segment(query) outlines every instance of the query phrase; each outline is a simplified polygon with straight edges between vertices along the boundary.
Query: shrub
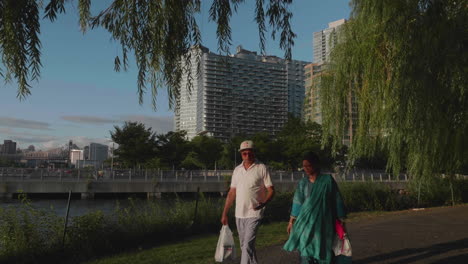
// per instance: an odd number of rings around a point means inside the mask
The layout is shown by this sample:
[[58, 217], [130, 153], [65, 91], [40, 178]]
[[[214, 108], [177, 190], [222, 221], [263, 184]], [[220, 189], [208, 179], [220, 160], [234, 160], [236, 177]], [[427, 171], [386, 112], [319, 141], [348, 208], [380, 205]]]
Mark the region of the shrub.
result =
[[[433, 177], [424, 182], [420, 183], [414, 182], [410, 182], [409, 187], [409, 191], [413, 197], [417, 200], [419, 195], [419, 205], [417, 206], [424, 207], [432, 206], [451, 205], [452, 203], [452, 194], [450, 186], [450, 178], [443, 178]], [[468, 180], [458, 179], [453, 179], [452, 182], [453, 193], [454, 203], [464, 203], [468, 202]]]
[[[195, 234], [219, 231], [221, 214], [224, 206], [224, 199], [210, 199], [201, 194], [195, 218], [196, 201], [183, 201], [177, 197], [166, 206], [161, 206], [168, 201], [157, 200], [140, 202], [131, 198], [127, 207], [121, 207], [118, 203], [113, 214], [106, 215], [99, 211], [92, 212], [85, 215], [72, 218], [69, 225], [64, 248], [61, 247], [64, 221], [51, 211], [34, 209], [29, 204], [26, 198], [22, 195], [23, 205], [19, 208], [0, 208], [0, 263], [78, 263], [84, 260], [125, 250], [165, 243]], [[400, 210], [417, 206], [417, 195], [419, 190], [421, 203], [425, 206], [443, 205], [451, 202], [450, 183], [448, 179], [436, 179], [423, 185], [409, 185], [409, 192], [400, 192], [393, 190], [386, 184], [361, 182], [341, 183], [339, 187], [345, 203], [349, 212], [381, 210]], [[286, 193], [277, 193], [265, 210], [265, 221], [288, 221], [294, 192]], [[453, 180], [454, 197], [457, 202], [468, 202], [467, 194], [468, 180]], [[230, 213], [231, 227], [235, 227], [234, 214]]]
[[282, 193], [276, 193], [272, 200], [268, 205], [265, 210], [264, 216], [264, 220], [268, 222], [273, 221], [285, 221], [289, 220], [292, 201], [294, 193], [292, 192], [286, 192]]
[[47, 253], [52, 250], [58, 248], [61, 226], [63, 227], [63, 221], [52, 212], [33, 209], [29, 204], [24, 204], [17, 208], [10, 207], [8, 208], [0, 208], [0, 263], [6, 263], [10, 262], [19, 263], [25, 263], [34, 262], [36, 257]]

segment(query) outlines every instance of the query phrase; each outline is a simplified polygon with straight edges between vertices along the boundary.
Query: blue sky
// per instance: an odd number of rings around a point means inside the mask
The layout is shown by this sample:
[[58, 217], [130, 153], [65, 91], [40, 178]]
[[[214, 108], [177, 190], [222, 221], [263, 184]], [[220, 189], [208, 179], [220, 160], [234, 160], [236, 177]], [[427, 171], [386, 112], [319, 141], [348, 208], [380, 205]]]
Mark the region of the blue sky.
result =
[[[91, 142], [109, 143], [110, 133], [114, 125], [121, 126], [125, 120], [142, 122], [159, 134], [169, 132], [173, 127], [173, 112], [169, 109], [167, 95], [165, 88], [159, 90], [157, 111], [152, 110], [150, 94], [146, 96], [143, 104], [139, 105], [136, 86], [137, 72], [136, 65], [131, 61], [129, 71], [116, 73], [113, 69], [114, 57], [120, 54], [120, 48], [110, 37], [109, 33], [101, 29], [90, 30], [84, 35], [79, 31], [76, 2], [72, 1], [67, 7], [67, 14], [58, 16], [57, 20], [52, 23], [44, 19], [41, 24], [42, 60], [41, 79], [37, 82], [32, 82], [31, 95], [22, 101], [16, 98], [17, 90], [16, 83], [0, 84], [0, 144], [6, 139], [11, 139], [17, 142], [20, 148], [25, 148], [32, 144], [38, 149], [47, 149], [64, 145], [69, 140], [73, 140], [80, 148]], [[294, 59], [312, 62], [312, 38], [313, 32], [326, 28], [329, 22], [349, 17], [350, 10], [348, 0], [295, 0], [292, 9], [294, 16], [292, 22], [293, 30], [297, 35], [292, 53]], [[235, 52], [235, 46], [242, 45], [244, 49], [259, 51], [258, 29], [253, 19], [253, 0], [248, 0], [238, 10], [231, 20], [233, 44], [230, 51]], [[208, 9], [212, 1], [202, 0], [203, 11], [199, 18], [199, 26], [202, 32], [203, 45], [217, 53], [216, 25], [208, 20]], [[279, 50], [279, 42], [268, 39], [266, 46], [267, 54], [283, 57], [285, 51]], [[94, 1], [94, 11], [101, 10], [110, 0]]]

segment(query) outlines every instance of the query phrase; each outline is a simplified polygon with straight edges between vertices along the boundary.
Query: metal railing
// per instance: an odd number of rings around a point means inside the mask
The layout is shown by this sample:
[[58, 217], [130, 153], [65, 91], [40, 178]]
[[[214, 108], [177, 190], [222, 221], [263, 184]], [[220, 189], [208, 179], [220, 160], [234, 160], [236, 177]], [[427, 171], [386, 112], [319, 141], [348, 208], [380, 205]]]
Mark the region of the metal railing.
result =
[[[48, 169], [40, 168], [36, 169], [32, 168], [0, 168], [0, 181], [68, 181], [126, 181], [130, 182], [137, 181], [168, 182], [225, 182], [229, 181], [232, 174], [232, 170], [156, 170], [144, 169], [140, 170], [130, 169], [99, 170], [87, 169]], [[380, 171], [354, 171], [343, 174], [332, 174], [337, 181], [356, 182], [384, 182], [407, 181], [411, 178], [406, 174], [401, 174], [396, 176]], [[273, 182], [296, 182], [307, 175], [303, 171], [298, 171], [294, 172], [282, 171], [271, 171], [270, 174]], [[468, 178], [466, 175], [456, 175], [457, 178]]]

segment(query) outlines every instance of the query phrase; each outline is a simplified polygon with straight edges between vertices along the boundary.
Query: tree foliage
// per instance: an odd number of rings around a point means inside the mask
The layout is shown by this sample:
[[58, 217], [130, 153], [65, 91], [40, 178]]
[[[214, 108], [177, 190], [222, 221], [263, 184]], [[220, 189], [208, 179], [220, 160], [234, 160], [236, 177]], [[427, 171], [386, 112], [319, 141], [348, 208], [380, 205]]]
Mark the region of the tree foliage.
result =
[[39, 39], [40, 30], [39, 13], [39, 6], [36, 0], [0, 0], [0, 52], [1, 58], [0, 71], [0, 75], [7, 83], [14, 79], [18, 82], [18, 91], [17, 96], [21, 99], [30, 94], [30, 89], [29, 81], [39, 80], [40, 74], [40, 69], [41, 65], [40, 54], [41, 43]]
[[156, 137], [155, 133], [151, 131], [151, 128], [146, 128], [144, 124], [135, 122], [125, 122], [122, 128], [114, 126], [115, 130], [110, 132], [112, 140], [120, 146], [113, 153], [118, 156], [119, 159], [128, 165], [133, 166], [144, 163], [153, 158], [156, 152]]
[[466, 24], [468, 12], [466, 1], [456, 0], [449, 1], [437, 0], [351, 0], [352, 15], [341, 34], [341, 42], [333, 50], [321, 90], [324, 119], [324, 136], [325, 142], [332, 135], [335, 148], [339, 146], [348, 120], [348, 101], [351, 96], [355, 96], [359, 114], [359, 119], [354, 139], [350, 151], [350, 158], [371, 157], [379, 149], [388, 154], [388, 168], [396, 172], [406, 168], [415, 178], [424, 179], [436, 173], [453, 173], [459, 171], [468, 158], [468, 146], [467, 139], [468, 131], [467, 54], [465, 45], [467, 37]]
[[219, 167], [223, 169], [231, 169], [235, 168], [242, 159], [240, 154], [238, 150], [241, 143], [246, 138], [243, 136], [237, 135], [229, 140], [229, 141], [223, 144], [223, 148], [219, 162]]
[[[67, 6], [66, 2], [78, 2], [79, 22], [83, 34], [90, 28], [103, 27], [121, 45], [121, 54], [114, 58], [115, 70], [127, 69], [129, 53], [133, 53], [138, 68], [137, 85], [140, 104], [143, 100], [149, 84], [154, 108], [156, 106], [157, 89], [166, 85], [171, 105], [178, 96], [181, 88], [190, 88], [193, 75], [189, 77], [188, 87], [180, 87], [180, 80], [185, 67], [191, 67], [190, 48], [202, 44], [201, 35], [196, 15], [201, 12], [201, 0], [115, 0], [107, 7], [94, 16], [91, 12], [92, 0], [49, 0], [44, 9], [45, 18], [55, 22], [59, 13], [65, 13]], [[43, 0], [0, 0], [0, 52], [4, 69], [0, 68], [0, 74], [9, 82], [13, 77], [18, 83], [18, 96], [21, 100], [30, 94], [30, 82], [39, 78], [41, 64], [40, 59], [40, 16]], [[293, 14], [288, 10], [293, 0], [255, 0], [254, 20], [258, 23], [261, 52], [265, 52], [265, 35], [267, 31], [266, 22], [270, 26], [273, 39], [279, 33], [279, 47], [284, 49], [286, 58], [291, 58], [291, 49], [296, 35], [292, 32], [290, 22]], [[217, 24], [218, 50], [227, 55], [231, 42], [231, 34], [230, 19], [240, 4], [244, 4], [246, 0], [212, 0], [208, 18]]]
[[196, 157], [198, 161], [202, 166], [202, 168], [214, 168], [214, 165], [220, 158], [221, 153], [223, 149], [222, 142], [217, 139], [203, 135], [201, 135], [193, 138], [190, 143], [193, 153], [191, 157], [194, 158]]
[[171, 131], [165, 134], [157, 135], [157, 155], [160, 159], [163, 168], [170, 169], [179, 169], [182, 162], [186, 157], [190, 151], [189, 143], [186, 138], [186, 131], [173, 132]]
[[312, 151], [317, 153], [320, 157], [322, 162], [325, 167], [330, 167], [331, 163], [331, 157], [330, 148], [321, 148], [322, 129], [320, 125], [314, 122], [305, 122], [298, 118], [290, 116], [287, 122], [278, 136], [278, 144], [280, 153], [283, 155], [283, 161], [288, 169], [293, 169], [302, 168], [302, 157], [304, 153]]
[[171, 131], [164, 134], [155, 135], [151, 130], [141, 123], [126, 122], [122, 127], [115, 126], [115, 131], [111, 131], [111, 137], [119, 146], [114, 153], [118, 156], [114, 159], [123, 163], [123, 167], [133, 167], [138, 166], [146, 168], [172, 170], [189, 169], [232, 169], [241, 163], [242, 159], [238, 150], [241, 142], [245, 140], [254, 140], [256, 158], [274, 169], [285, 170], [296, 170], [302, 167], [301, 162], [302, 155], [306, 152], [313, 151], [319, 154], [325, 168], [331, 169], [335, 162], [341, 162], [342, 157], [331, 159], [331, 148], [321, 148], [320, 142], [322, 130], [318, 123], [306, 123], [297, 118], [291, 116], [279, 135], [273, 137], [266, 133], [258, 133], [250, 137], [242, 136], [237, 136], [224, 143], [214, 138], [203, 135], [196, 136], [189, 141], [185, 131], [175, 132]]

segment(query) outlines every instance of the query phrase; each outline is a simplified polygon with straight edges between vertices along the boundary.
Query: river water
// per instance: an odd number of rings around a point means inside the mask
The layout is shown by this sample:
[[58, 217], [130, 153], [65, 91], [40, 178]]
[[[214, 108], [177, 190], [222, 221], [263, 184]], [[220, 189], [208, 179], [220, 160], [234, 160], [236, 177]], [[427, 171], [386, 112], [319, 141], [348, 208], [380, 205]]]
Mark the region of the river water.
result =
[[[100, 210], [105, 214], [111, 214], [116, 209], [117, 203], [121, 207], [127, 207], [129, 203], [128, 199], [116, 200], [78, 200], [72, 199], [70, 205], [69, 217], [80, 216], [91, 212]], [[66, 215], [67, 203], [67, 199], [43, 199], [39, 200], [31, 200], [30, 203], [33, 208], [47, 210], [51, 210], [61, 217]], [[1, 202], [0, 207], [4, 208], [9, 207], [18, 208], [22, 206], [21, 201], [17, 200], [5, 200]], [[146, 201], [145, 200], [138, 200], [135, 202], [144, 204]]]
[[[148, 205], [148, 203], [157, 203], [164, 208], [170, 207], [174, 202], [176, 198], [172, 197], [167, 197], [150, 201], [145, 198], [133, 197], [131, 202], [128, 197], [124, 198], [84, 200], [73, 198], [71, 199], [69, 217], [84, 215], [91, 212], [97, 211], [101, 211], [105, 214], [112, 214], [117, 207], [122, 208], [129, 207], [132, 203], [138, 207]], [[29, 203], [33, 208], [52, 211], [60, 217], [65, 217], [67, 206], [67, 199], [29, 199]], [[5, 199], [0, 201], [0, 208], [5, 208], [9, 207], [18, 208], [22, 206], [22, 202], [18, 199]], [[196, 197], [183, 197], [181, 201], [195, 201]], [[210, 197], [211, 200], [224, 199], [219, 197]]]

